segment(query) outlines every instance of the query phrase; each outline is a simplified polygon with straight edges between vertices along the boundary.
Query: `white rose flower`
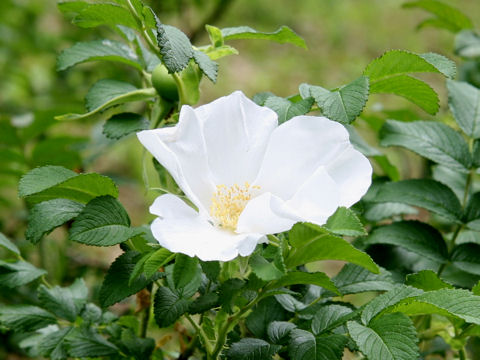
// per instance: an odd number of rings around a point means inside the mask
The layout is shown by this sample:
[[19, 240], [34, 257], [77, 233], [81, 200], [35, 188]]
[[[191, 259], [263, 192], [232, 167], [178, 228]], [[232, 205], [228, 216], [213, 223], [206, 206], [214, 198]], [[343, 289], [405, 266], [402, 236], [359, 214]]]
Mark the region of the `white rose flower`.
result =
[[237, 257], [250, 255], [258, 243], [267, 242], [266, 235], [288, 231], [296, 222], [309, 222], [321, 225], [341, 206], [350, 207], [364, 195], [371, 183], [372, 168], [367, 158], [351, 146], [348, 133], [342, 125], [324, 117], [308, 116], [297, 116], [278, 126], [277, 114], [271, 109], [259, 106], [249, 99], [240, 90], [195, 109], [189, 106], [182, 106], [178, 124], [174, 127], [142, 131], [137, 134], [140, 141], [169, 172], [185, 194], [197, 208], [197, 212], [177, 196], [169, 194], [159, 196], [150, 207], [150, 212], [158, 217], [151, 225], [152, 233], [162, 246], [172, 251], [194, 256], [206, 261], [216, 260], [227, 261]]

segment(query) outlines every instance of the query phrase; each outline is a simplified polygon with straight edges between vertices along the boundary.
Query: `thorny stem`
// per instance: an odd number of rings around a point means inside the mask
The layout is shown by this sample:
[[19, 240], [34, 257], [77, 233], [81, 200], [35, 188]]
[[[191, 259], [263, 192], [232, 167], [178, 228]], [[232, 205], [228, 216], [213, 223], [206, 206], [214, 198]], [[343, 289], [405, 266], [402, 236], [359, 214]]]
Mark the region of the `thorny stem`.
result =
[[207, 336], [204, 331], [193, 319], [189, 314], [186, 314], [185, 317], [191, 324], [195, 329], [197, 334], [202, 338], [204, 346], [207, 353], [207, 359], [211, 355], [213, 350], [210, 342]]

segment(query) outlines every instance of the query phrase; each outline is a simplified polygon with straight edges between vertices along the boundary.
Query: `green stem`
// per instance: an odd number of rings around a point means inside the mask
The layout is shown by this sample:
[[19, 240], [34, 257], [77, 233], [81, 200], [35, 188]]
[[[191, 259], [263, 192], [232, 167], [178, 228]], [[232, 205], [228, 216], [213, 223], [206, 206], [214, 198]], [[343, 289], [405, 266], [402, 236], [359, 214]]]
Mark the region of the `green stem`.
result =
[[458, 351], [459, 357], [460, 360], [465, 360], [467, 359], [466, 354], [464, 349], [463, 348]]
[[207, 336], [203, 330], [193, 319], [189, 314], [186, 314], [185, 317], [191, 324], [195, 329], [197, 334], [202, 338], [207, 354], [207, 358], [210, 358], [211, 355], [213, 350], [209, 340]]
[[142, 321], [142, 326], [140, 336], [142, 338], [146, 338], [150, 317], [151, 309], [152, 305], [152, 301], [151, 297], [153, 285], [151, 283], [147, 288], [147, 289], [150, 293], [150, 303], [148, 307], [144, 310], [144, 315]]

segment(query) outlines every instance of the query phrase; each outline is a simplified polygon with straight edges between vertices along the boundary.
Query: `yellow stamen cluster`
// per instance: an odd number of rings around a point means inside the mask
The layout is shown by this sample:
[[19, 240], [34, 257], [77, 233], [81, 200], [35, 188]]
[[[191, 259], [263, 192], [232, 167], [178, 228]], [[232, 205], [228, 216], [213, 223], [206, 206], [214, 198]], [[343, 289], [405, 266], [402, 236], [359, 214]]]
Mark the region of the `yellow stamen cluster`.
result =
[[260, 187], [255, 185], [253, 186], [246, 182], [242, 185], [235, 184], [231, 186], [221, 185], [216, 185], [216, 191], [213, 196], [210, 211], [211, 215], [216, 219], [221, 227], [235, 230], [239, 219], [240, 215], [248, 202], [252, 197], [252, 191], [260, 189]]

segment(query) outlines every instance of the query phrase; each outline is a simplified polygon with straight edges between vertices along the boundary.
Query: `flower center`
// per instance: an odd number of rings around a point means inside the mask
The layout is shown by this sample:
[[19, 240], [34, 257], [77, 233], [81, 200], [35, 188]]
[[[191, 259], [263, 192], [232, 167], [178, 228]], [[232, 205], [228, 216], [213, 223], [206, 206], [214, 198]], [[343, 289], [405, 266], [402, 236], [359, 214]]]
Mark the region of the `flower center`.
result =
[[247, 181], [242, 185], [235, 184], [231, 186], [227, 186], [222, 184], [216, 186], [216, 191], [212, 197], [212, 202], [210, 208], [210, 213], [218, 222], [220, 226], [228, 229], [235, 230], [240, 216], [248, 201], [252, 199], [252, 191], [260, 189], [260, 187], [250, 185]]

